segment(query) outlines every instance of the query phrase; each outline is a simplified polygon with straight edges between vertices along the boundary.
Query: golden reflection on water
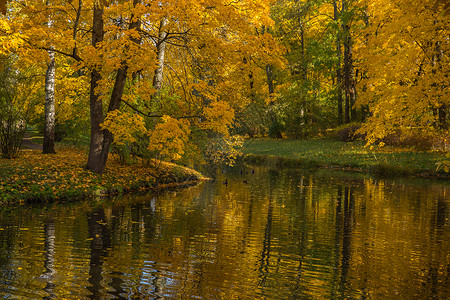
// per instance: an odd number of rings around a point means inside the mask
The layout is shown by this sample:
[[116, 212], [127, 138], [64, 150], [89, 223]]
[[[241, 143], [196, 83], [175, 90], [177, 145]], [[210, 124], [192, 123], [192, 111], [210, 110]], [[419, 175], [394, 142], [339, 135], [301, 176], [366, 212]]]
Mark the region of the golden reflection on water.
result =
[[395, 299], [445, 299], [449, 294], [449, 183], [427, 181], [385, 180], [327, 172], [306, 173], [296, 170], [275, 170], [256, 168], [254, 173], [249, 169], [244, 172], [219, 173], [216, 180], [183, 190], [169, 192], [159, 195], [128, 196], [103, 202], [88, 201], [80, 203], [5, 210], [0, 217], [0, 294], [17, 298], [54, 298], [89, 299], [133, 298], [150, 299], [162, 298], [245, 299], [334, 299], [338, 298]]

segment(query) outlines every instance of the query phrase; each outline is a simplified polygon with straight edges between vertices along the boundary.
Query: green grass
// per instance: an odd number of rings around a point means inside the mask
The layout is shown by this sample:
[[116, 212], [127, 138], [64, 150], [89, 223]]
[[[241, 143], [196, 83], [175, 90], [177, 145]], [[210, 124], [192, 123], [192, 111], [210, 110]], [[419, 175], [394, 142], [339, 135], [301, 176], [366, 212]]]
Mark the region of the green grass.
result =
[[245, 141], [243, 152], [247, 155], [246, 160], [253, 163], [271, 163], [280, 166], [325, 167], [330, 167], [345, 168], [368, 171], [374, 174], [386, 176], [411, 175], [436, 176], [434, 175], [449, 176], [443, 172], [436, 173], [437, 162], [441, 161], [445, 158], [445, 154], [441, 152], [420, 152], [403, 149], [396, 149], [388, 147], [371, 149], [367, 148], [363, 142], [345, 142], [323, 139], [300, 140], [249, 139]]

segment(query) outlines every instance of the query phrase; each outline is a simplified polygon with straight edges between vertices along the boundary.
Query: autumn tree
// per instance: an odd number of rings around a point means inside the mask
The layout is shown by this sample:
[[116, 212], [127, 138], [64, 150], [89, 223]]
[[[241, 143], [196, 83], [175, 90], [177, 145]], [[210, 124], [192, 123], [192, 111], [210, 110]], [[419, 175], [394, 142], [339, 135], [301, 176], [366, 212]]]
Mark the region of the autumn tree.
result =
[[369, 142], [375, 142], [390, 134], [400, 132], [404, 134], [440, 132], [444, 134], [448, 128], [449, 100], [449, 69], [448, 52], [450, 44], [448, 40], [449, 30], [449, 16], [446, 12], [445, 2], [429, 0], [412, 2], [404, 0], [392, 2], [379, 0], [367, 2], [366, 7], [370, 25], [365, 32], [365, 37], [362, 41], [357, 53], [367, 73], [366, 79], [359, 84], [360, 97], [359, 104], [368, 105], [371, 115], [363, 129], [369, 133]]
[[[53, 50], [58, 57], [64, 57], [70, 63], [74, 73], [90, 74], [90, 107], [91, 139], [87, 168], [101, 174], [105, 167], [113, 136], [126, 137], [127, 127], [115, 126], [126, 117], [143, 123], [145, 129], [141, 137], [153, 142], [148, 149], [160, 149], [156, 145], [164, 140], [173, 147], [180, 141], [189, 141], [200, 132], [216, 132], [226, 136], [233, 119], [233, 107], [238, 107], [248, 99], [241, 91], [247, 91], [249, 84], [248, 74], [266, 74], [260, 65], [270, 63], [270, 50], [275, 44], [268, 34], [255, 35], [255, 29], [272, 23], [268, 17], [269, 1], [244, 1], [230, 3], [225, 1], [204, 1], [192, 2], [146, 0], [142, 1], [85, 1], [53, 1], [50, 6], [40, 1], [23, 3], [15, 0], [9, 5], [13, 8], [7, 22], [15, 36], [9, 35], [9, 40], [21, 55], [44, 61], [49, 50]], [[167, 131], [164, 135], [152, 133], [179, 127], [181, 131]], [[170, 132], [183, 133], [181, 140], [170, 136]], [[52, 21], [52, 27], [45, 26], [50, 13]], [[189, 144], [182, 142], [183, 148]]]

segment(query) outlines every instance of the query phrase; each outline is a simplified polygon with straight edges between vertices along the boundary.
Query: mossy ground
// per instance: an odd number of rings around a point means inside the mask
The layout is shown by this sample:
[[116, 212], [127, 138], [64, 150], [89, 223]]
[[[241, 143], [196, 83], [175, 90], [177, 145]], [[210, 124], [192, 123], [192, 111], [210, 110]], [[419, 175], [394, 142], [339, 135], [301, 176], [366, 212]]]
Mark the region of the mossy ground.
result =
[[150, 189], [156, 189], [162, 186], [200, 180], [201, 174], [191, 169], [164, 162], [154, 161], [144, 164], [138, 161], [130, 164], [120, 164], [117, 158], [111, 155], [104, 174], [100, 175], [92, 173], [84, 168], [87, 160], [87, 154], [85, 150], [73, 148], [58, 149], [57, 154], [42, 154], [40, 150], [23, 149], [17, 159], [0, 159], [0, 203], [8, 203], [13, 204], [17, 202], [59, 200], [123, 193], [135, 190]]
[[407, 175], [448, 177], [448, 173], [441, 171], [436, 171], [437, 163], [445, 159], [445, 153], [436, 151], [429, 151], [423, 152], [406, 149], [387, 147], [374, 147], [371, 149], [362, 142], [346, 142], [324, 139], [298, 140], [248, 139], [245, 143], [243, 152], [246, 156], [246, 160], [253, 163], [259, 163], [272, 164], [283, 167], [289, 166], [310, 168], [313, 167], [333, 167], [343, 169], [348, 169], [366, 171], [382, 176], [409, 176]]

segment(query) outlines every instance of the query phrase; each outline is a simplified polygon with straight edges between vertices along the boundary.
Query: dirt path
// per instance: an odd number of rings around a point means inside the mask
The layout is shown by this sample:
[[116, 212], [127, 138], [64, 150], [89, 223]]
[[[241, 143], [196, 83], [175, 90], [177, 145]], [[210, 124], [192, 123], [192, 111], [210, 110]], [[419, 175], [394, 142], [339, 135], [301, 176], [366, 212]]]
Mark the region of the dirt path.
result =
[[35, 143], [32, 141], [30, 133], [26, 132], [23, 139], [22, 140], [22, 148], [25, 149], [41, 150], [43, 149], [42, 144], [39, 144]]

